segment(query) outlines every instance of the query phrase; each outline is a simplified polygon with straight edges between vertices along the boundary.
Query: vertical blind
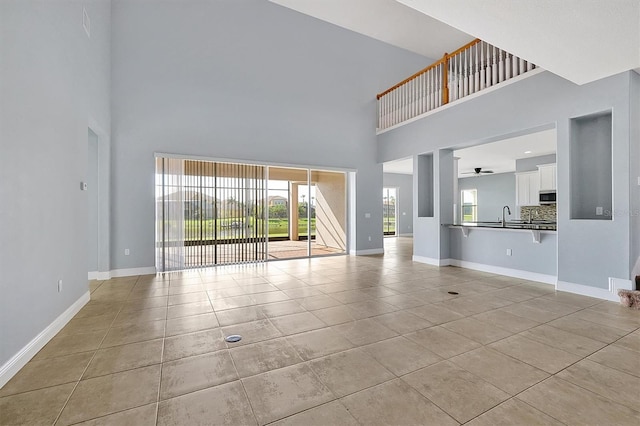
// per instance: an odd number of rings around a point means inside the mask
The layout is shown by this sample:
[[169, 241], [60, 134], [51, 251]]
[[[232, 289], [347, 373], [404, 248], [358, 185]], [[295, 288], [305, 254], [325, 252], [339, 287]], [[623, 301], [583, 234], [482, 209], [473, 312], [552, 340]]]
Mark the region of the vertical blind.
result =
[[266, 173], [265, 166], [192, 160], [158, 157], [156, 161], [156, 250], [157, 254], [156, 265], [159, 272], [223, 264], [233, 264], [262, 261], [266, 259], [267, 244]]

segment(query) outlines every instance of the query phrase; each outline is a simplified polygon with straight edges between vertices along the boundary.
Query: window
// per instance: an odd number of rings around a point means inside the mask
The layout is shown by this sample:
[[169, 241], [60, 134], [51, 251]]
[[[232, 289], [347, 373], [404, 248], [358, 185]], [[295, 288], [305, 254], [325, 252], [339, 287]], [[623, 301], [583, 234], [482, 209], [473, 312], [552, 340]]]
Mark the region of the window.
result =
[[467, 190], [461, 190], [461, 201], [462, 199], [461, 207], [462, 213], [461, 211], [462, 222], [473, 222], [477, 221], [477, 189], [469, 189]]

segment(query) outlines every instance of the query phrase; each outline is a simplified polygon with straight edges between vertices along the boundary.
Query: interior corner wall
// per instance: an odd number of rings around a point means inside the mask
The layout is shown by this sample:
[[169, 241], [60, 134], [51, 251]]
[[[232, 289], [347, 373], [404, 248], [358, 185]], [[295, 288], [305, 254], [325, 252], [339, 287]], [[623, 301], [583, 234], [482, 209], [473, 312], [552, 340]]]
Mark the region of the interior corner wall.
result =
[[[154, 2], [151, 13], [148, 0], [113, 0], [112, 44], [113, 127], [112, 190], [112, 270], [154, 266], [154, 151], [223, 159], [356, 170], [355, 241], [350, 241], [350, 250], [382, 249], [382, 166], [376, 162], [376, 94], [430, 63], [428, 59], [263, 0], [224, 1]], [[130, 249], [130, 256], [124, 256], [125, 248]]]
[[[630, 212], [630, 171], [629, 158], [638, 141], [631, 141], [634, 126], [630, 117], [630, 81], [638, 78], [631, 71], [579, 86], [548, 72], [542, 72], [496, 90], [471, 99], [461, 101], [421, 119], [378, 135], [378, 162], [390, 161], [443, 148], [459, 148], [496, 140], [531, 129], [537, 129], [555, 124], [557, 129], [558, 263], [558, 280], [562, 282], [606, 289], [610, 278], [628, 279], [630, 259], [630, 214], [619, 214], [611, 221], [569, 220], [569, 165], [570, 119], [609, 110], [613, 111], [613, 211]], [[429, 239], [433, 230], [416, 230], [413, 237], [417, 239]]]
[[[0, 6], [0, 193], [2, 204], [0, 208], [0, 241], [4, 242], [0, 250], [0, 371], [28, 347], [33, 348], [46, 342], [39, 338], [45, 330], [87, 294], [88, 197], [86, 192], [80, 190], [80, 181], [87, 181], [88, 143], [88, 126], [93, 123], [110, 130], [110, 34], [111, 2], [107, 0], [50, 2], [30, 0], [2, 0]], [[91, 19], [91, 38], [87, 37], [82, 25], [83, 6]], [[57, 292], [58, 280], [62, 280], [62, 292]]]
[[383, 178], [383, 187], [393, 187], [398, 188], [397, 199], [398, 197], [398, 231], [399, 235], [413, 234], [413, 176], [410, 174], [384, 173]]
[[636, 276], [640, 275], [640, 74], [633, 72], [629, 74], [630, 76], [630, 109], [629, 113], [630, 119], [630, 153], [629, 158], [630, 176], [630, 191], [629, 195], [630, 205], [629, 213], [630, 219], [630, 230], [629, 234], [631, 239], [630, 244], [630, 277], [633, 283]]

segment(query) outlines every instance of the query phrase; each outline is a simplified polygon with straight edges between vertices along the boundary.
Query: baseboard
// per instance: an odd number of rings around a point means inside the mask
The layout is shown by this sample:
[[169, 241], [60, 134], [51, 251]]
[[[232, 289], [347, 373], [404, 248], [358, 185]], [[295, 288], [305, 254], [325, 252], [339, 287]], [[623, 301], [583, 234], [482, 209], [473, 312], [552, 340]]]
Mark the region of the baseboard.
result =
[[440, 259], [430, 258], [422, 256], [417, 256], [415, 255], [411, 257], [413, 261], [426, 264], [437, 266], [447, 266], [451, 265], [451, 260], [453, 259]]
[[566, 292], [612, 301], [616, 302], [620, 301], [619, 297], [608, 289], [595, 287], [567, 282], [562, 281], [558, 281], [556, 288], [556, 290]]
[[376, 249], [356, 250], [350, 250], [350, 255], [359, 255], [357, 256], [364, 255], [369, 255], [384, 254], [384, 249], [382, 248], [378, 248]]
[[399, 234], [399, 237], [413, 237], [413, 233], [406, 233], [404, 234]]
[[126, 277], [130, 276], [143, 275], [156, 274], [157, 272], [155, 267], [140, 267], [138, 268], [131, 268], [111, 270], [110, 273], [110, 277], [114, 278], [117, 277]]
[[88, 279], [91, 280], [109, 280], [111, 277], [111, 272], [107, 271], [108, 272], [91, 271], [93, 272], [88, 272]]
[[20, 369], [26, 365], [28, 361], [32, 358], [69, 322], [90, 299], [90, 292], [87, 291], [41, 332], [17, 353], [7, 361], [4, 365], [0, 366], [0, 388], [4, 386]]
[[471, 262], [455, 259], [450, 259], [452, 266], [455, 266], [486, 272], [522, 279], [544, 283], [552, 285], [556, 285], [557, 277], [551, 275], [543, 274], [522, 270], [500, 267], [492, 265]]

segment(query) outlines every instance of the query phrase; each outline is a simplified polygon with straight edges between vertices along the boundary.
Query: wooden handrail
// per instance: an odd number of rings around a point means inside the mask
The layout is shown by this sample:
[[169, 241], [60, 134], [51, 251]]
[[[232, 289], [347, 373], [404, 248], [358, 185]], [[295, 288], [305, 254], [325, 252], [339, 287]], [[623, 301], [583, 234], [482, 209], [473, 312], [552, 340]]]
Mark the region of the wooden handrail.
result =
[[[480, 39], [475, 39], [449, 54], [445, 53], [443, 57], [437, 61], [400, 82], [380, 93], [376, 96], [378, 100], [385, 95], [412, 80], [427, 72], [441, 64], [447, 64], [450, 58], [473, 46], [481, 41]], [[443, 99], [444, 103], [448, 103], [448, 92], [446, 74], [446, 70], [443, 74], [445, 77], [443, 87]], [[445, 93], [447, 93], [445, 102]]]

